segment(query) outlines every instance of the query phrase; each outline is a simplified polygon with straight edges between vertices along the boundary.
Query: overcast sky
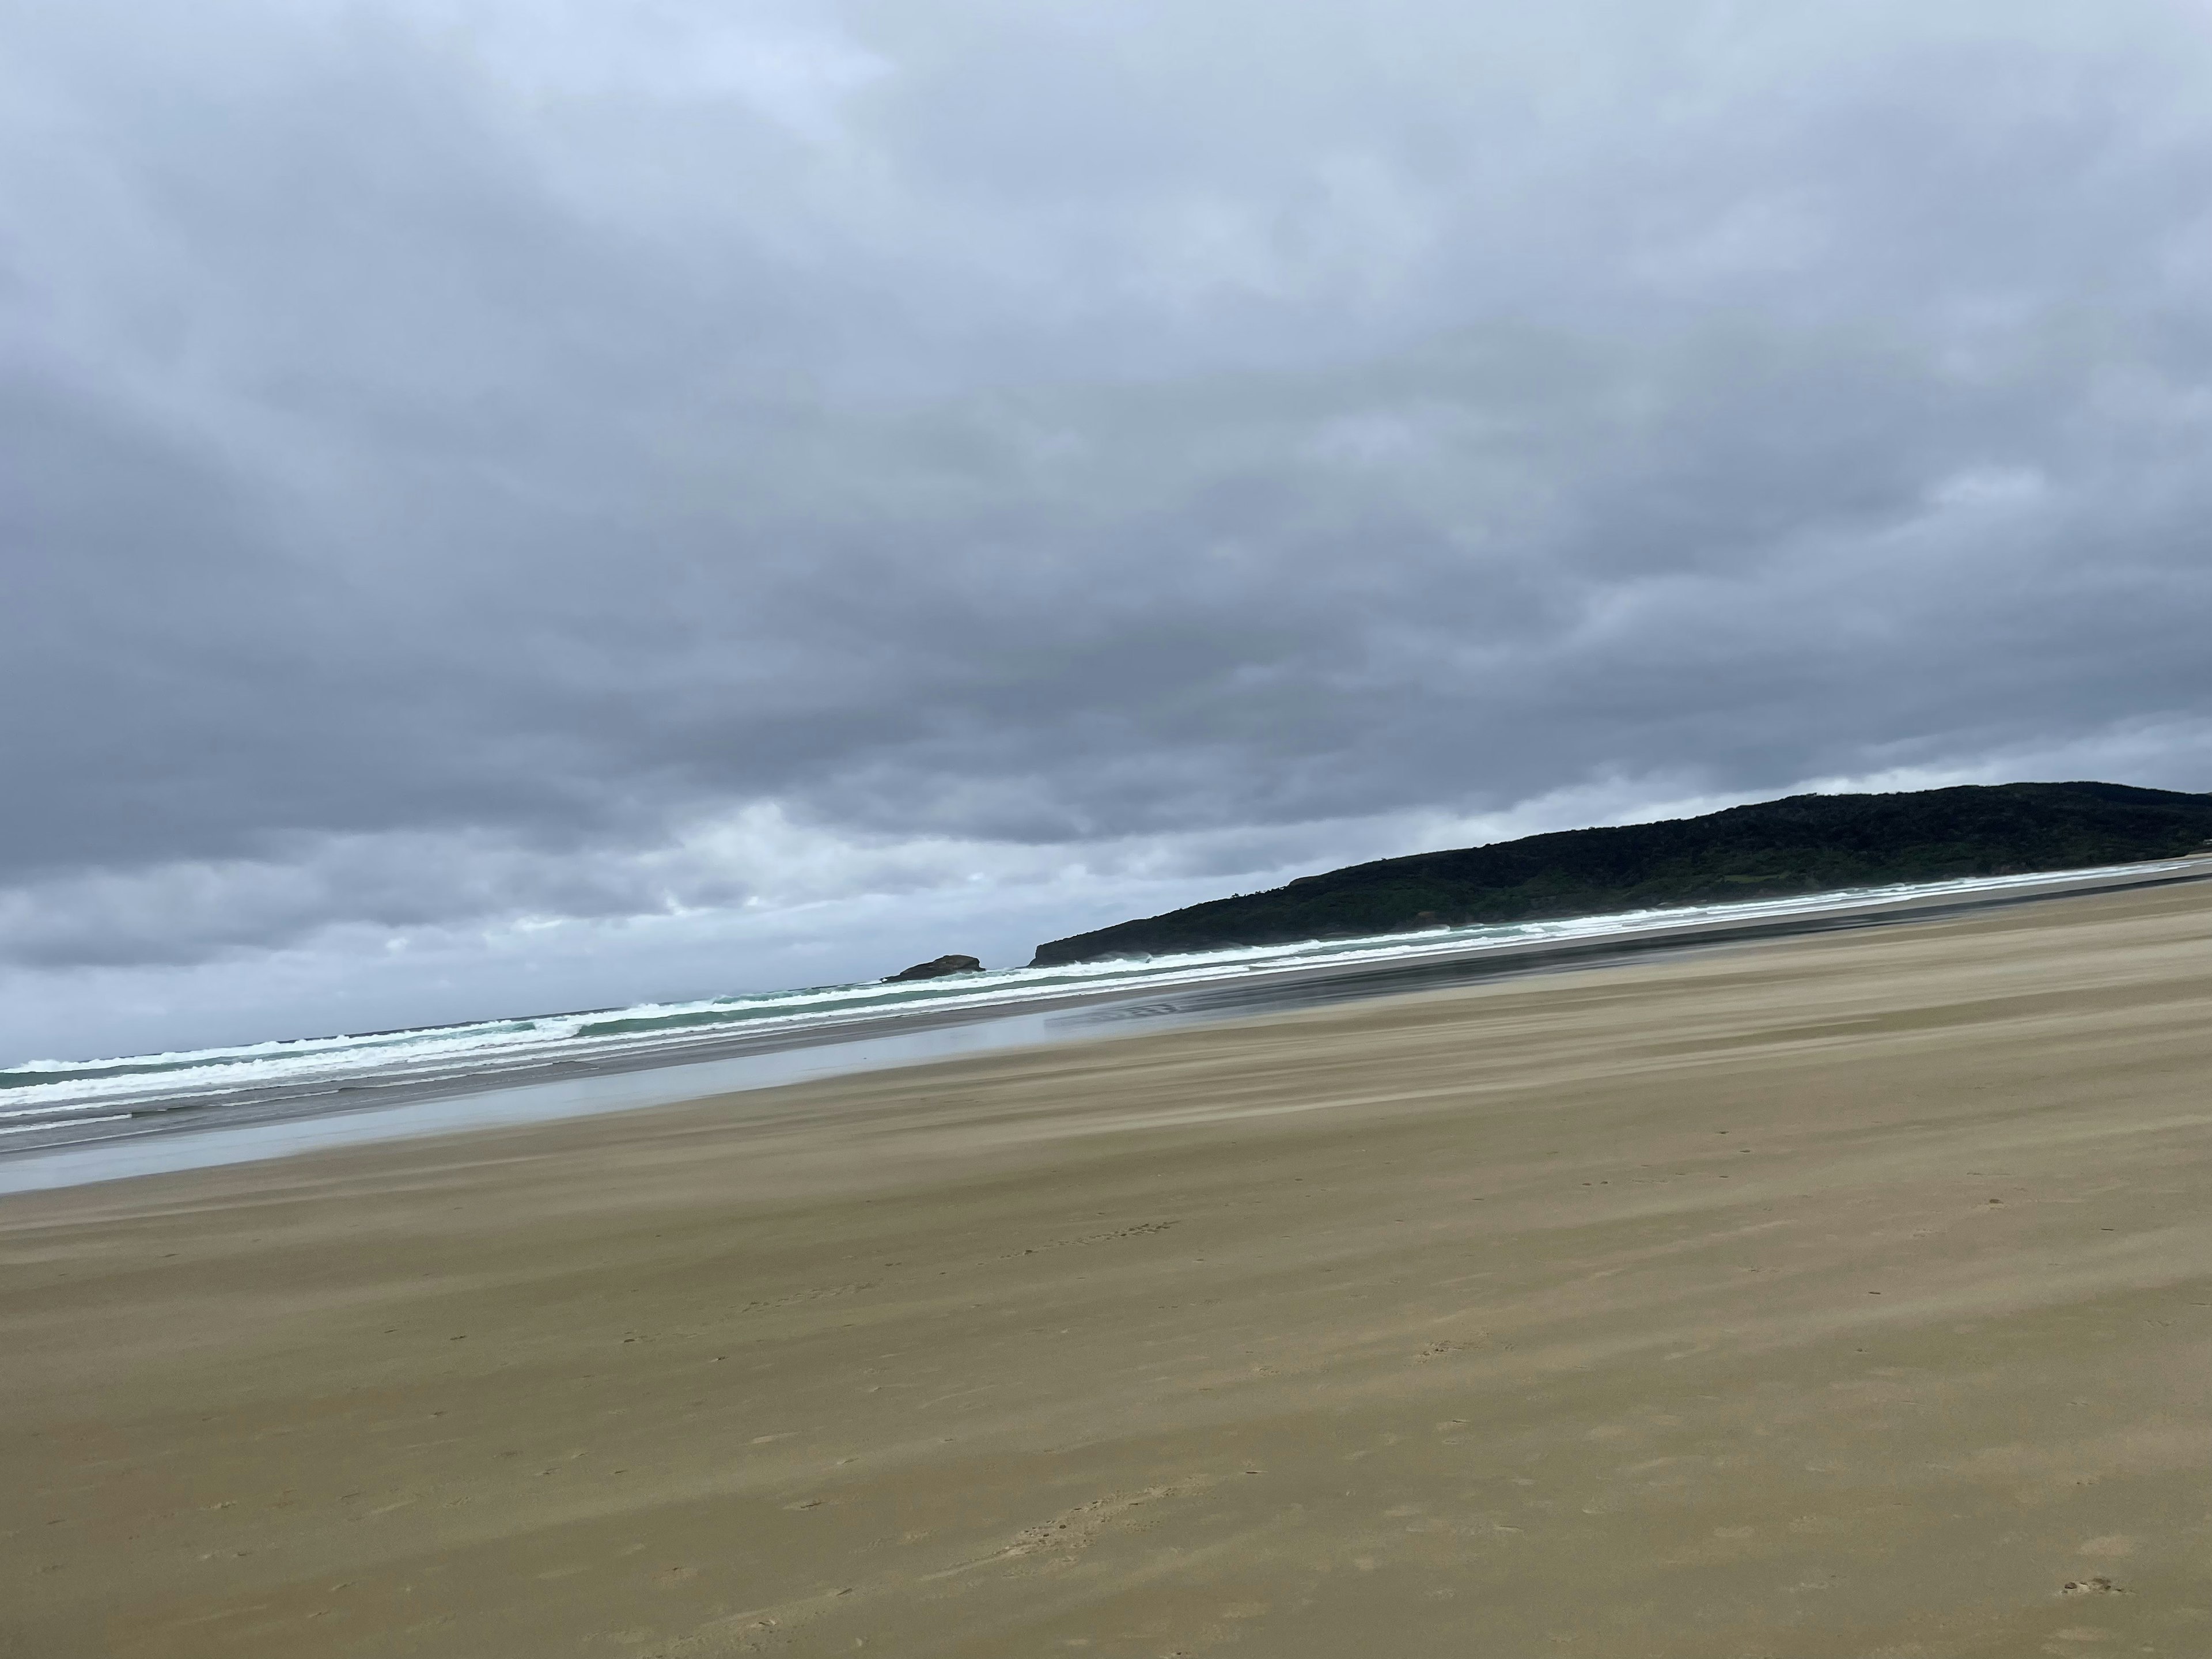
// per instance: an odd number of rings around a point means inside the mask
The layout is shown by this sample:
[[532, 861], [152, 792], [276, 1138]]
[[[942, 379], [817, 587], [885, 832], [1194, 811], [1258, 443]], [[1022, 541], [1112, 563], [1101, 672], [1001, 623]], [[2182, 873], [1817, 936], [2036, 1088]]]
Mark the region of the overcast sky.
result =
[[1006, 963], [1043, 939], [1359, 858], [1822, 787], [2080, 776], [2212, 788], [2212, 8], [2203, 2], [1494, 0], [892, 0], [840, 5], [662, 0], [0, 0], [0, 1060], [148, 1049], [848, 978], [956, 949]]

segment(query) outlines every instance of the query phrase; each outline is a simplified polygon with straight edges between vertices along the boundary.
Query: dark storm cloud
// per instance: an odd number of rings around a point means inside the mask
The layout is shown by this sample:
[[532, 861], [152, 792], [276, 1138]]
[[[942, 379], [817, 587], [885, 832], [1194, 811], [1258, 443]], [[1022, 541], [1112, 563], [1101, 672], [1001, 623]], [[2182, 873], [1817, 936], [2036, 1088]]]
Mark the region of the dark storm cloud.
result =
[[1574, 6], [1161, 7], [446, 5], [262, 6], [240, 2], [176, 16], [0, 4], [0, 720], [10, 800], [0, 826], [0, 930], [24, 963], [186, 962], [356, 925], [394, 930], [513, 915], [594, 917], [930, 887], [982, 868], [1046, 884], [1065, 870], [1230, 871], [1381, 851], [1359, 823], [1482, 815], [1607, 780], [1626, 804], [1892, 772], [1967, 775], [2002, 757], [2124, 755], [2141, 781], [2205, 787], [2212, 295], [2212, 46], [2189, 8]]

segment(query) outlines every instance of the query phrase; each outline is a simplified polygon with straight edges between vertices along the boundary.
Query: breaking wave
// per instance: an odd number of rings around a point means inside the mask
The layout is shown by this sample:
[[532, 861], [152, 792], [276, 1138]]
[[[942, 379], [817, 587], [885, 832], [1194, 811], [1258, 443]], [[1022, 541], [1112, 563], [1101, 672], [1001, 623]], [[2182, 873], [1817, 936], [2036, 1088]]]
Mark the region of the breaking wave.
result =
[[72, 1127], [114, 1124], [241, 1099], [297, 1099], [302, 1111], [371, 1105], [378, 1091], [406, 1084], [417, 1094], [444, 1083], [477, 1087], [489, 1076], [519, 1082], [582, 1063], [597, 1069], [677, 1062], [749, 1042], [835, 1040], [842, 1026], [874, 1031], [925, 1016], [986, 1017], [1079, 996], [1146, 994], [1266, 972], [1291, 975], [1481, 953], [1486, 949], [1604, 939], [1696, 923], [1747, 921], [1888, 902], [2185, 867], [2136, 865], [2120, 870], [1972, 878], [1749, 902], [1265, 946], [1052, 967], [1006, 969], [915, 982], [841, 984], [634, 1006], [98, 1060], [28, 1061], [0, 1071], [0, 1136], [33, 1135], [48, 1143]]

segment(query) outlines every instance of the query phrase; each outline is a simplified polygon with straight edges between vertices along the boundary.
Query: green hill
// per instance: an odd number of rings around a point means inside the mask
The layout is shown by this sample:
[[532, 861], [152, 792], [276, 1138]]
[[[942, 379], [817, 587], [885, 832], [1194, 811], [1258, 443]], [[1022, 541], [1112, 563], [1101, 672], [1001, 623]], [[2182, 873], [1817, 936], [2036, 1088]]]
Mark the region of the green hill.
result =
[[2078, 868], [2212, 851], [2212, 796], [2092, 782], [1958, 787], [1893, 794], [1801, 795], [1681, 820], [1546, 834], [1488, 846], [1392, 858], [1299, 878], [1277, 890], [1224, 898], [1043, 944], [1031, 966], [1388, 933], [1443, 925], [1506, 922], [1807, 893], [1864, 885]]

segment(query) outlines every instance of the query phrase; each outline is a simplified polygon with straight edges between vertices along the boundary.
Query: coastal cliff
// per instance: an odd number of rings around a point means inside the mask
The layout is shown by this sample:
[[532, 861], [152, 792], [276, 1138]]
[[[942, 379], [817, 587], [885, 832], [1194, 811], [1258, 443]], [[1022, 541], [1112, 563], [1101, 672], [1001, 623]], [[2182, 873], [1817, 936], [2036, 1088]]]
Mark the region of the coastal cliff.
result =
[[1209, 902], [1039, 945], [1031, 966], [1389, 933], [1433, 927], [1553, 919], [1630, 909], [1773, 897], [1864, 885], [2068, 869], [2212, 852], [2212, 796], [2095, 782], [1973, 786], [1888, 794], [1802, 795], [1668, 822], [1550, 833], [1492, 845], [1382, 860], [1298, 878], [1281, 888]]

